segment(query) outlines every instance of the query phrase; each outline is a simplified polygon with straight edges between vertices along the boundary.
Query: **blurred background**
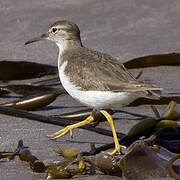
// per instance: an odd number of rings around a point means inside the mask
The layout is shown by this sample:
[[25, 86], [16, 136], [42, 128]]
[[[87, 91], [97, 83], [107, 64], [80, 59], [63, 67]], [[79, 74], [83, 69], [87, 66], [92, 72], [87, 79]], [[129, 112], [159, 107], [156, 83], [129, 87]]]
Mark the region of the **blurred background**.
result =
[[57, 48], [55, 44], [44, 41], [28, 46], [24, 46], [24, 42], [47, 31], [49, 26], [56, 21], [66, 19], [74, 22], [80, 26], [82, 40], [84, 45], [110, 54], [118, 58], [123, 62], [133, 58], [145, 55], [179, 51], [180, 43], [179, 37], [180, 27], [180, 23], [179, 19], [180, 15], [180, 1], [176, 0], [125, 0], [102, 0], [46, 0], [18, 0], [14, 1], [10, 0], [5, 1], [1, 0], [0, 3], [0, 58], [17, 59], [27, 59], [32, 61], [48, 63], [55, 65], [57, 64]]

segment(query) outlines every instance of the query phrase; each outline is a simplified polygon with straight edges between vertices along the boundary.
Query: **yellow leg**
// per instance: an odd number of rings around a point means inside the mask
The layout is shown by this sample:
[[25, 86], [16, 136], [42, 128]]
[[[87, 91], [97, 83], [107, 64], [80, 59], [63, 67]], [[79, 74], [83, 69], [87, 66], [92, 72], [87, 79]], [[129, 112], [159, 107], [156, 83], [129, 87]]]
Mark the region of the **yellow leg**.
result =
[[112, 153], [108, 153], [112, 155], [113, 155], [117, 153], [121, 154], [121, 148], [127, 148], [124, 146], [119, 144], [119, 143], [115, 129], [112, 117], [109, 113], [103, 110], [99, 111], [105, 116], [109, 123], [111, 127], [114, 139], [115, 145], [115, 149]]
[[80, 127], [86, 124], [93, 122], [94, 120], [93, 116], [89, 116], [89, 117], [84, 120], [84, 121], [71, 125], [67, 126], [63, 129], [50, 135], [47, 136], [52, 139], [56, 139], [61, 137], [68, 133], [69, 131], [71, 137], [72, 135], [72, 130], [76, 128]]

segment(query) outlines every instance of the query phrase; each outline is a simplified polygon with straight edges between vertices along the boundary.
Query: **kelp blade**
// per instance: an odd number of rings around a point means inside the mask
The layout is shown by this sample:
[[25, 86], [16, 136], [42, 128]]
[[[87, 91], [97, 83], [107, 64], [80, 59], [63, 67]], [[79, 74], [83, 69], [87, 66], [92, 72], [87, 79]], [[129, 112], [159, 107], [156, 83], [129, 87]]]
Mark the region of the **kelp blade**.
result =
[[36, 63], [32, 62], [24, 61], [17, 61], [13, 60], [11, 61], [7, 60], [4, 60], [0, 61], [0, 80], [6, 81], [9, 80], [19, 80], [35, 78], [40, 77], [46, 75], [50, 75], [57, 74], [58, 71], [56, 66], [54, 66], [43, 64]]
[[42, 107], [47, 105], [51, 103], [57, 98], [58, 94], [54, 93], [50, 93], [48, 94], [40, 95], [35, 97], [23, 99], [24, 100], [17, 101], [10, 103], [4, 104], [4, 106], [13, 108], [17, 109], [28, 110], [34, 110]]
[[157, 105], [169, 104], [170, 101], [176, 101], [177, 105], [178, 104], [180, 103], [180, 96], [162, 96], [161, 98], [157, 100], [153, 99], [141, 98], [136, 99], [136, 100], [128, 105], [129, 106], [135, 106], [146, 105], [150, 104]]
[[[58, 115], [56, 115], [54, 116], [62, 119], [76, 121], [80, 121], [84, 120], [92, 114], [93, 110], [91, 109], [83, 109], [85, 110], [81, 110], [72, 112], [65, 113]], [[94, 121], [102, 121], [106, 120], [106, 119], [102, 113], [98, 111], [93, 114], [94, 116]], [[115, 114], [114, 113], [114, 111], [110, 109], [105, 110], [111, 115]]]
[[37, 95], [41, 93], [41, 94], [44, 93], [57, 92], [57, 89], [51, 87], [45, 86], [39, 86], [24, 84], [11, 84], [13, 85], [9, 84], [11, 85], [2, 86], [0, 90], [5, 91], [12, 92], [18, 94], [27, 96], [28, 95]]
[[171, 54], [166, 54], [152, 55], [136, 58], [128, 61], [124, 63], [124, 66], [129, 69], [138, 68], [152, 67], [156, 66], [169, 65], [180, 65], [180, 53], [169, 53]]

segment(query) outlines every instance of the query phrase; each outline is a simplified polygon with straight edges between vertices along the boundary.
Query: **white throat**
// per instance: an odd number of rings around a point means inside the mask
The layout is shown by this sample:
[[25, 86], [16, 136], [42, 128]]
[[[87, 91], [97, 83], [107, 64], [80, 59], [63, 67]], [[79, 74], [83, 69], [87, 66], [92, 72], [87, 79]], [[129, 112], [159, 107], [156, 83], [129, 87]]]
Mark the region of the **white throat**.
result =
[[67, 43], [68, 45], [67, 41], [63, 41], [63, 40], [60, 42], [56, 42], [57, 45], [59, 49], [59, 55], [63, 55], [62, 54], [67, 47]]
[[63, 41], [63, 40], [60, 42], [56, 42], [57, 45], [59, 49], [58, 62], [58, 67], [60, 67], [61, 59], [61, 57], [63, 53], [67, 47], [67, 41]]

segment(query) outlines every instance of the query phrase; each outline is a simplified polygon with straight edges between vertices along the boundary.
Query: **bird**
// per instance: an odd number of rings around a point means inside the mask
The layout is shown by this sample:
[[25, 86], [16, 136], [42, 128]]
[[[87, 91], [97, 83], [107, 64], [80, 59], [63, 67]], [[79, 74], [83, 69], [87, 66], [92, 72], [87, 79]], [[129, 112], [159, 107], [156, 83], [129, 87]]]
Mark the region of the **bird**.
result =
[[126, 147], [119, 144], [112, 116], [106, 111], [103, 109], [110, 108], [114, 108], [126, 106], [135, 100], [141, 97], [144, 97], [152, 99], [158, 99], [160, 96], [156, 93], [161, 91], [163, 89], [155, 85], [145, 83], [138, 80], [115, 58], [105, 53], [93, 50], [83, 46], [78, 25], [70, 21], [64, 20], [59, 20], [50, 26], [48, 31], [40, 36], [32, 39], [26, 42], [25, 45], [42, 40], [49, 40], [55, 42], [59, 49], [58, 62], [59, 77], [62, 85], [69, 95], [84, 105], [93, 109], [91, 115], [86, 119], [80, 122], [66, 127], [48, 136], [49, 138], [53, 139], [60, 138], [69, 132], [72, 137], [72, 130], [89, 123], [93, 122], [95, 113], [99, 111], [103, 114], [109, 123], [111, 128], [114, 140], [115, 146], [114, 150], [109, 154], [113, 155], [117, 153], [121, 153], [121, 149]]

